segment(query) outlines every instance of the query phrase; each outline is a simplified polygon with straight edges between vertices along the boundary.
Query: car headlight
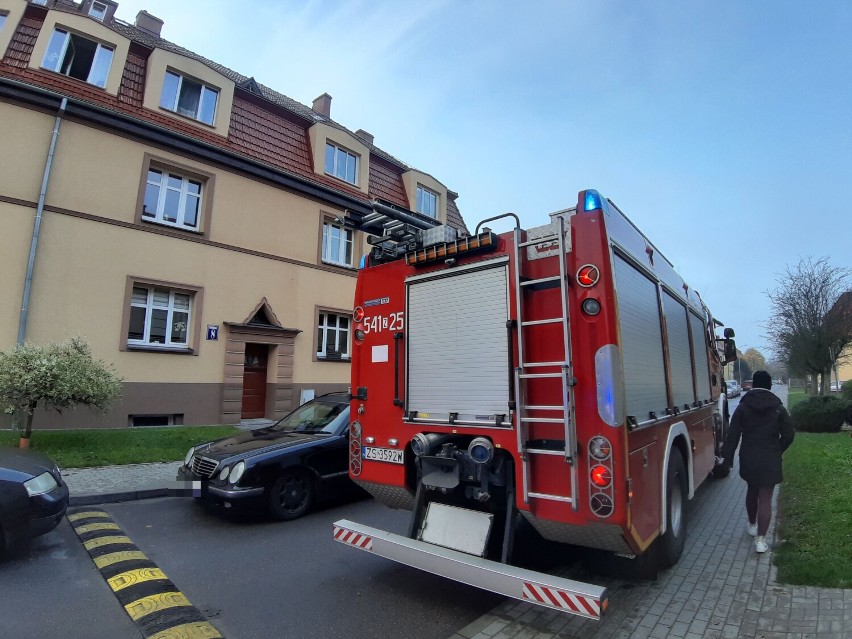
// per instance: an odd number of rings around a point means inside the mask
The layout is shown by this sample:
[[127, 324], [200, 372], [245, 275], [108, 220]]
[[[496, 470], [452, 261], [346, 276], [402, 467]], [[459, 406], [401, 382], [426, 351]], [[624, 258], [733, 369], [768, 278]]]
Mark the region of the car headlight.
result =
[[243, 475], [245, 471], [246, 467], [245, 463], [243, 461], [239, 461], [231, 470], [228, 477], [228, 481], [232, 484], [236, 484]]
[[58, 484], [53, 476], [49, 472], [45, 472], [40, 475], [24, 482], [24, 486], [30, 496], [35, 496], [47, 493], [56, 488]]
[[196, 447], [191, 447], [187, 453], [184, 460], [184, 466], [189, 467], [194, 456], [195, 448]]
[[218, 477], [220, 481], [224, 481], [226, 480], [228, 476], [230, 471], [230, 467], [226, 465], [225, 465], [220, 472]]

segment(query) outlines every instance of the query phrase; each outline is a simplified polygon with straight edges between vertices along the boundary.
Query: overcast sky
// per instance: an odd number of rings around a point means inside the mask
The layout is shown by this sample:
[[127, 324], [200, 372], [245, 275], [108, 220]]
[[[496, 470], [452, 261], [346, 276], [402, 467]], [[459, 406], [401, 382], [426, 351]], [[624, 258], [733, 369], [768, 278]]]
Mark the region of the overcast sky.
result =
[[768, 357], [772, 351], [764, 336], [768, 313], [767, 292], [787, 266], [805, 256], [829, 257], [832, 266], [852, 268], [852, 3], [842, 0], [691, 0], [526, 0], [119, 0], [118, 17], [131, 23], [141, 8], [165, 21], [162, 36], [308, 105], [324, 91], [333, 96], [332, 118], [352, 130], [362, 128], [374, 134], [377, 147], [429, 174], [460, 194], [458, 204], [471, 230], [481, 219], [510, 210], [519, 214], [525, 228], [545, 223], [548, 212], [574, 205], [579, 190], [593, 187], [614, 201], [674, 264], [720, 320], [736, 329], [739, 348], [757, 347]]

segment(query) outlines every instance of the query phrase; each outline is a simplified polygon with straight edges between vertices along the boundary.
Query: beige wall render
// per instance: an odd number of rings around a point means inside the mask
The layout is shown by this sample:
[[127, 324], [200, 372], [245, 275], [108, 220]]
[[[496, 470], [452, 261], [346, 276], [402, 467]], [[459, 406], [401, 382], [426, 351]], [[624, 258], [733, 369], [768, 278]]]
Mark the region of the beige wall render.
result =
[[[128, 415], [145, 413], [182, 414], [185, 423], [222, 423], [223, 364], [227, 358], [225, 322], [241, 323], [264, 296], [284, 327], [301, 331], [292, 341], [292, 388], [271, 396], [270, 410], [278, 414], [298, 398], [298, 388], [315, 388], [319, 391], [348, 387], [349, 367], [346, 363], [314, 361], [315, 307], [349, 308], [354, 291], [354, 270], [322, 265], [316, 252], [323, 221], [329, 214], [343, 216], [345, 212], [218, 167], [66, 119], [57, 145], [31, 301], [29, 339], [36, 342], [56, 341], [78, 334], [88, 338], [97, 356], [114, 364], [126, 381], [124, 401], [103, 418], [87, 411], [73, 411], [60, 418], [50, 414], [37, 416], [36, 427], [127, 426]], [[0, 117], [12, 125], [0, 161], [13, 169], [0, 177], [0, 208], [6, 215], [1, 262], [16, 293], [0, 301], [2, 347], [13, 346], [16, 321], [32, 220], [52, 124], [52, 115], [0, 102]], [[130, 350], [125, 347], [128, 276], [203, 290], [203, 300], [194, 319], [197, 347], [192, 354]], [[216, 181], [202, 233], [185, 232], [139, 219], [140, 195], [152, 157], [160, 165], [193, 170]], [[220, 326], [220, 340], [205, 340], [207, 324]], [[365, 250], [364, 238], [357, 234], [356, 256]], [[272, 371], [267, 382], [277, 389], [281, 380]]]

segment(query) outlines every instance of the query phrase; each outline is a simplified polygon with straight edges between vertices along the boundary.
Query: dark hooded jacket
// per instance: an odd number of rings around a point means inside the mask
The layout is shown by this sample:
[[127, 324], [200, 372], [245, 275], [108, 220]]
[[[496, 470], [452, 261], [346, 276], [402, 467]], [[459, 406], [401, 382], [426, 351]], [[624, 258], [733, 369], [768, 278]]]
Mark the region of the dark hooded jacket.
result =
[[794, 430], [789, 414], [779, 398], [770, 391], [762, 388], [754, 388], [741, 399], [733, 415], [723, 448], [723, 456], [726, 464], [732, 467], [734, 454], [741, 439], [740, 454], [740, 475], [747, 483], [762, 486], [773, 486], [783, 481], [782, 468], [782, 454], [794, 440]]

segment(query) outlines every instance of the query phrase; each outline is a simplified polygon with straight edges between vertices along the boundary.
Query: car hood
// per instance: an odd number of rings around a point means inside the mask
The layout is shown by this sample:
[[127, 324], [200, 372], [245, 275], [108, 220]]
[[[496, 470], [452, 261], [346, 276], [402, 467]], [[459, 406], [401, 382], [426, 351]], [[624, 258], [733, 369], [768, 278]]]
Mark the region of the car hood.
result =
[[252, 454], [259, 454], [275, 450], [284, 449], [310, 442], [329, 438], [334, 436], [326, 433], [301, 433], [274, 431], [268, 428], [261, 428], [244, 432], [203, 445], [197, 449], [195, 454], [216, 459], [221, 459], [238, 456], [246, 457]]
[[24, 481], [53, 470], [55, 464], [47, 457], [31, 451], [4, 447], [0, 449], [0, 479]]

